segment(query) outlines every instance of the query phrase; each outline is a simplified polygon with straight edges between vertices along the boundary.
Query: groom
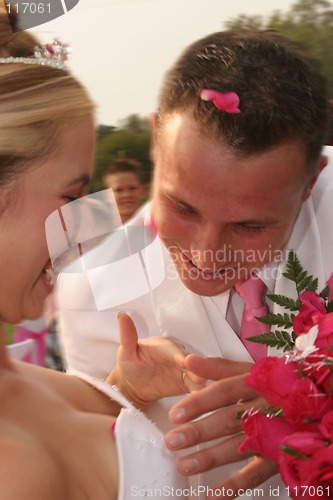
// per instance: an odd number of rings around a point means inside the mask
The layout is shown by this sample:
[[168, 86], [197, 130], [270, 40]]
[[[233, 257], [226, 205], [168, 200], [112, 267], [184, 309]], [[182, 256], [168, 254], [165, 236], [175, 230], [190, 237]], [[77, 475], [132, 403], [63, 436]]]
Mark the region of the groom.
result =
[[[242, 370], [240, 362], [254, 362], [240, 335], [244, 302], [236, 290], [238, 283], [254, 274], [264, 283], [266, 292], [294, 296], [282, 274], [288, 250], [293, 249], [307, 270], [318, 278], [322, 288], [333, 269], [332, 237], [333, 217], [333, 172], [327, 156], [332, 156], [331, 147], [322, 151], [328, 124], [328, 110], [325, 84], [316, 64], [299, 46], [276, 33], [244, 30], [218, 32], [196, 42], [186, 49], [167, 74], [162, 85], [158, 110], [152, 119], [153, 155], [155, 167], [152, 199], [131, 222], [130, 227], [146, 231], [150, 235], [147, 245], [138, 245], [135, 252], [124, 248], [121, 259], [112, 257], [116, 241], [113, 234], [90, 254], [91, 268], [85, 272], [60, 274], [58, 285], [58, 298], [60, 306], [60, 329], [68, 366], [104, 378], [114, 365], [119, 344], [116, 316], [121, 309], [129, 312], [135, 323], [140, 337], [163, 335], [177, 339], [190, 351], [206, 356], [219, 356], [235, 361], [230, 376]], [[244, 464], [237, 461], [236, 447], [225, 443], [200, 454], [185, 473], [194, 474], [191, 484], [212, 487], [232, 476], [237, 480]], [[150, 416], [164, 430], [168, 430], [167, 411], [176, 399], [170, 397], [151, 408]], [[264, 497], [268, 498], [270, 489], [280, 483], [277, 476], [263, 484]], [[232, 430], [216, 429], [216, 435], [239, 434], [240, 425], [236, 423]], [[254, 468], [249, 477], [254, 483], [257, 472]], [[278, 312], [278, 305], [272, 305], [274, 312]]]

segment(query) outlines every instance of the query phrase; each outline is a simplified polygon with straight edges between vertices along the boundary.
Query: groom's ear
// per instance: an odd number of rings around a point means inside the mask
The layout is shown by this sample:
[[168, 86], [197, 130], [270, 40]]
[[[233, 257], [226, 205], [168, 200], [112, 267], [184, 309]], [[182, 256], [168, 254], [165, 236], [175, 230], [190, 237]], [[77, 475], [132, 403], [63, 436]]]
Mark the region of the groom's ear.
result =
[[149, 124], [153, 142], [155, 143], [156, 141], [156, 136], [157, 122], [158, 116], [156, 112], [154, 113], [152, 113], [149, 118]]
[[314, 186], [319, 176], [323, 169], [327, 166], [328, 162], [328, 157], [326, 156], [321, 156], [313, 175], [304, 193], [303, 197], [303, 201], [304, 201], [309, 197]]

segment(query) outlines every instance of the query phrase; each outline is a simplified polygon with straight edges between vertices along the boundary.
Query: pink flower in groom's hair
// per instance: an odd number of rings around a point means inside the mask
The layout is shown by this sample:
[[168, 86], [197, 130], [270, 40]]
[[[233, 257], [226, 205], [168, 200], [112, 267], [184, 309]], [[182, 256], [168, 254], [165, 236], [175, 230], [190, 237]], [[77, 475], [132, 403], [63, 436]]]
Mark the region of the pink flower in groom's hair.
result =
[[217, 90], [209, 89], [203, 89], [200, 94], [201, 99], [207, 101], [212, 101], [217, 108], [222, 111], [233, 114], [237, 114], [241, 112], [239, 106], [240, 100], [238, 96], [235, 92], [222, 92]]
[[299, 310], [299, 314], [292, 320], [294, 332], [298, 335], [306, 333], [311, 329], [311, 327], [318, 323], [321, 318], [327, 313], [325, 306], [325, 300], [316, 293], [312, 291], [304, 291], [299, 297], [302, 303]]
[[285, 358], [271, 357], [267, 357], [262, 359], [253, 366], [249, 374], [246, 378], [246, 384], [256, 390], [274, 407], [280, 407], [282, 404], [285, 398], [292, 388], [295, 382], [300, 378], [295, 363], [291, 362], [287, 362]]

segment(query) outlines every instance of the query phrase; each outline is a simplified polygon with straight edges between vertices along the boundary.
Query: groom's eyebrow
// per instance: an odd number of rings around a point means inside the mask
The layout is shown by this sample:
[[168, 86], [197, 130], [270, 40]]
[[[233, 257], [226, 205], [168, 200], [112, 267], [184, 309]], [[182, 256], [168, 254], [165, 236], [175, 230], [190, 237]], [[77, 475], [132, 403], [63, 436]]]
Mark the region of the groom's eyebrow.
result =
[[165, 195], [167, 198], [176, 203], [181, 205], [190, 210], [193, 212], [198, 213], [198, 210], [194, 207], [188, 203], [177, 196], [169, 192], [166, 192]]

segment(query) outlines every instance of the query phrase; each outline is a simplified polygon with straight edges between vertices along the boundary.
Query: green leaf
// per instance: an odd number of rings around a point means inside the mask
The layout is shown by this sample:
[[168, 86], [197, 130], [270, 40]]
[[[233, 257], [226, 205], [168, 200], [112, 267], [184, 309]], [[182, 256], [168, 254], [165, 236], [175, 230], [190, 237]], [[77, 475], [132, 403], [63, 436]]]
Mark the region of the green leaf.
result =
[[294, 317], [294, 315], [292, 316], [286, 313], [283, 314], [279, 313], [274, 313], [276, 314], [271, 313], [266, 316], [260, 317], [255, 318], [262, 323], [279, 326], [280, 327], [288, 328], [292, 327], [292, 317]]
[[301, 305], [301, 301], [298, 299], [295, 300], [283, 295], [273, 294], [267, 294], [267, 298], [268, 298], [273, 302], [286, 309], [292, 311], [298, 311]]
[[299, 282], [298, 286], [298, 290], [300, 294], [302, 291], [312, 291], [316, 292], [316, 291], [318, 287], [318, 278], [315, 278], [311, 275], [307, 275]]
[[283, 418], [283, 411], [282, 407], [274, 407], [270, 406], [265, 409], [265, 414], [271, 416], [277, 417], [279, 418]]
[[248, 413], [248, 410], [239, 410], [241, 411], [237, 412], [236, 417], [236, 419], [241, 420], [239, 419], [243, 419]]
[[292, 281], [296, 282], [298, 277], [301, 273], [303, 270], [299, 260], [293, 250], [291, 250], [288, 255], [287, 264], [286, 263], [287, 270], [283, 275], [288, 279]]
[[307, 460], [309, 457], [306, 455], [293, 448], [287, 447], [289, 446], [284, 445], [280, 444], [282, 445], [279, 445], [280, 449], [281, 449], [286, 453], [288, 454], [304, 460]]
[[329, 301], [327, 304], [326, 308], [327, 310], [327, 312], [333, 312], [333, 301]]
[[328, 298], [329, 287], [328, 286], [324, 286], [326, 287], [318, 294], [326, 301]]
[[276, 331], [246, 338], [249, 341], [265, 345], [269, 347], [273, 347], [278, 349], [282, 349], [284, 352], [291, 351], [294, 346], [294, 342], [291, 336], [288, 331], [284, 331], [274, 330]]
[[300, 295], [303, 291], [307, 290], [316, 291], [318, 286], [318, 279], [308, 274], [306, 270], [304, 270], [295, 252], [291, 250], [288, 255], [287, 264], [287, 271], [282, 275], [295, 283], [298, 295]]
[[257, 320], [262, 323], [271, 325], [273, 324], [272, 322], [275, 317], [275, 314], [268, 314], [268, 315], [260, 317], [256, 317]]

